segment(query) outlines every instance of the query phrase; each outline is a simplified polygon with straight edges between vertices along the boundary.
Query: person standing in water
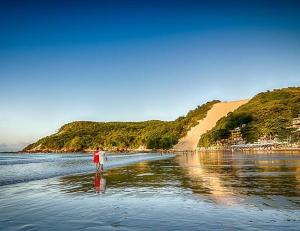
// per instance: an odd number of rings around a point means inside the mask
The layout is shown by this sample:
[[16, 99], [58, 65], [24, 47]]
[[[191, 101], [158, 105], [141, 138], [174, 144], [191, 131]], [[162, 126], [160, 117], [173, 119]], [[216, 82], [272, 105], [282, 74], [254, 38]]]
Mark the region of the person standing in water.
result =
[[93, 162], [94, 162], [96, 167], [96, 171], [99, 171], [100, 164], [99, 159], [100, 151], [99, 153], [99, 148], [98, 146], [94, 152], [93, 157]]
[[104, 164], [103, 166], [104, 163], [107, 159], [106, 153], [102, 150], [100, 152], [100, 171], [103, 172], [104, 170]]

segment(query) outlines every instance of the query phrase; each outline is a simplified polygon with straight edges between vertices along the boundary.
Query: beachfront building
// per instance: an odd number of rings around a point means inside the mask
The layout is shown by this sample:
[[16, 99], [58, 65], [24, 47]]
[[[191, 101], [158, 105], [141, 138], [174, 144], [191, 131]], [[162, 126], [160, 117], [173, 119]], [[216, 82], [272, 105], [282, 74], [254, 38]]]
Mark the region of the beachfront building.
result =
[[241, 144], [245, 143], [245, 142], [242, 136], [241, 129], [242, 128], [238, 127], [232, 130], [230, 130], [230, 134], [229, 143], [232, 144]]
[[292, 128], [296, 129], [296, 132], [299, 132], [300, 130], [300, 114], [298, 117], [293, 119], [292, 122]]
[[292, 133], [293, 139], [293, 145], [297, 145], [295, 146], [300, 147], [300, 114], [297, 118], [293, 118], [292, 122], [292, 126], [288, 127], [293, 129]]
[[279, 143], [279, 140], [277, 135], [274, 136], [268, 135], [269, 136], [265, 135], [263, 136], [261, 136], [256, 143], [260, 144], [271, 143]]

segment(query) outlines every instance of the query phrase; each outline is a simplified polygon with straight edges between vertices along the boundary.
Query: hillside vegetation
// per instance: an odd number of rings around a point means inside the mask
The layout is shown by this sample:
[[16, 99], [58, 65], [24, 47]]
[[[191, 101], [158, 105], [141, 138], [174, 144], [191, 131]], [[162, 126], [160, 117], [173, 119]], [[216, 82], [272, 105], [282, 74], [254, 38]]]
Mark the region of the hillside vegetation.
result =
[[192, 127], [197, 125], [198, 121], [204, 118], [213, 105], [219, 101], [215, 100], [198, 107], [195, 109], [190, 111], [186, 116], [180, 117], [174, 121], [165, 121], [153, 120], [141, 122], [100, 122], [78, 121], [67, 124], [61, 127], [57, 133], [43, 138], [36, 142], [26, 147], [23, 151], [28, 152], [75, 152], [94, 149], [96, 147], [101, 147], [110, 150], [130, 150], [139, 148], [158, 149], [168, 149], [178, 142], [178, 139], [184, 135]]
[[292, 131], [293, 129], [289, 128], [292, 122], [292, 119], [296, 117], [300, 114], [300, 87], [291, 87], [282, 89], [264, 92], [259, 94], [254, 97], [247, 103], [225, 117], [221, 118], [213, 129], [201, 136], [198, 146], [203, 147], [213, 146], [217, 140], [225, 139], [230, 136], [230, 130], [245, 124], [241, 131], [244, 139], [248, 142], [252, 142], [257, 141], [260, 136], [270, 136], [274, 137], [276, 136], [281, 140], [287, 139], [289, 135], [294, 140], [300, 139]]

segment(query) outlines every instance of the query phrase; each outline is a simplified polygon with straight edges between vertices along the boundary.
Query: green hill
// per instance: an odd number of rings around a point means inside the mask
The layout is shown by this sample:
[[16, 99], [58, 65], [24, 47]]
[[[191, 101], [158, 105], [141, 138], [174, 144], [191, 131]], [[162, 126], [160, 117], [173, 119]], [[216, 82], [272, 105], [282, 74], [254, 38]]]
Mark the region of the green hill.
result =
[[221, 118], [213, 129], [201, 136], [198, 146], [203, 147], [213, 146], [217, 140], [226, 139], [229, 137], [231, 129], [244, 125], [241, 130], [243, 138], [248, 142], [252, 142], [257, 141], [260, 136], [276, 136], [281, 140], [287, 139], [290, 135], [294, 141], [300, 139], [292, 131], [292, 129], [288, 128], [291, 124], [293, 118], [297, 117], [300, 112], [300, 87], [290, 87], [261, 93], [252, 98], [249, 102], [243, 105], [233, 112], [228, 114], [228, 116]]
[[142, 147], [150, 149], [168, 149], [178, 142], [178, 139], [184, 135], [189, 129], [197, 124], [197, 121], [203, 119], [214, 104], [220, 101], [215, 100], [198, 107], [194, 110], [191, 110], [186, 116], [180, 117], [174, 121], [163, 121], [153, 120], [141, 122], [101, 122], [79, 121], [69, 123], [61, 127], [57, 133], [43, 138], [36, 142], [26, 147], [23, 151], [28, 152], [75, 152], [94, 149], [96, 147], [100, 147], [111, 150], [130, 150]]
[[[202, 105], [191, 111], [185, 116], [180, 117], [174, 121], [165, 121], [153, 120], [141, 122], [101, 122], [79, 121], [69, 123], [61, 127], [57, 133], [43, 138], [36, 142], [26, 147], [23, 151], [28, 152], [74, 152], [91, 150], [98, 146], [110, 150], [131, 150], [140, 148], [157, 149], [169, 149], [178, 142], [179, 138], [183, 137], [189, 129], [197, 124], [199, 120], [203, 119], [214, 104], [221, 101], [215, 100]], [[252, 98], [249, 102], [243, 105], [233, 112], [224, 117], [219, 120], [214, 128], [201, 136], [198, 146], [205, 147], [215, 145], [217, 140], [226, 139], [230, 136], [230, 130], [238, 127], [242, 127], [241, 131], [244, 139], [248, 142], [252, 142], [257, 141], [260, 136], [268, 136], [277, 137], [281, 140], [286, 139], [289, 135], [295, 141], [300, 139], [292, 131], [290, 127], [293, 118], [297, 117], [300, 113], [300, 87], [290, 87], [261, 93]]]

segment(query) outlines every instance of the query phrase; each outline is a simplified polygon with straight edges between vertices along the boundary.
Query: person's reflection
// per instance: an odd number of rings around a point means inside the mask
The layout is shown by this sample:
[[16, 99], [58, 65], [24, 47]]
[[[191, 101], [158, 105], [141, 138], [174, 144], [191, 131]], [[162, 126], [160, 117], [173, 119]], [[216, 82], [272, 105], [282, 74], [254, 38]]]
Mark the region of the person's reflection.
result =
[[106, 179], [103, 175], [98, 172], [96, 172], [94, 179], [94, 187], [97, 194], [102, 194], [102, 193], [104, 194], [106, 190]]

